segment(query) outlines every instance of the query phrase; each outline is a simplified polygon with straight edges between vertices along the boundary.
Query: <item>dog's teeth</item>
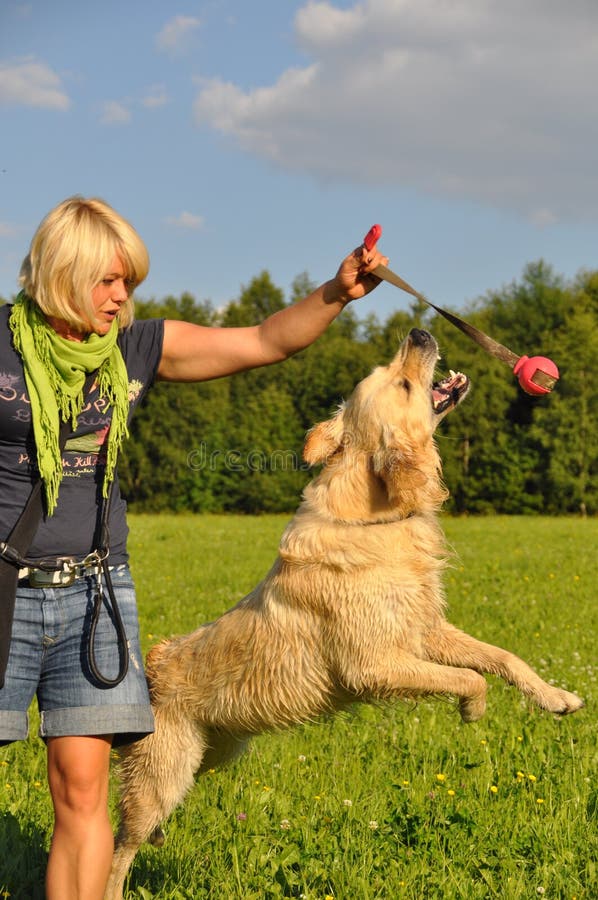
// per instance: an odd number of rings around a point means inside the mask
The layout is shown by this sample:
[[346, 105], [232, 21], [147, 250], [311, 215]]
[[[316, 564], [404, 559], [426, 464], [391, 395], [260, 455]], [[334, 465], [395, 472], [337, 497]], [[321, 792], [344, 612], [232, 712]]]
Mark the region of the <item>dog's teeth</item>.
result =
[[453, 378], [457, 377], [457, 373], [454, 370], [450, 369], [449, 370], [450, 376]]

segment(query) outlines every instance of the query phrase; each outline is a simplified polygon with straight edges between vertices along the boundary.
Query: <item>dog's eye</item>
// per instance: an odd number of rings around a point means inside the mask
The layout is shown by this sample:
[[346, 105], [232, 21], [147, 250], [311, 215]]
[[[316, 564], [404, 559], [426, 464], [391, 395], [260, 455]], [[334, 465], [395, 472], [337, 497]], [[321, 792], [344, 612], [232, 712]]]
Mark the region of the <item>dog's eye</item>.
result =
[[411, 384], [408, 379], [402, 379], [398, 382], [398, 386], [404, 388], [407, 394], [409, 394], [411, 390]]

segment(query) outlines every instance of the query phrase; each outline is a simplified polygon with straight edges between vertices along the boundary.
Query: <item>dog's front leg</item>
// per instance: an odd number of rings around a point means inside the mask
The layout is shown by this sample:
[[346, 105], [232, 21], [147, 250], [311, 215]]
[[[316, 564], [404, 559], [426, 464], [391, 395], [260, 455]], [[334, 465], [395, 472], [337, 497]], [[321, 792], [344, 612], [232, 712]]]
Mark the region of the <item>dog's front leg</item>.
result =
[[562, 715], [571, 713], [583, 707], [583, 702], [576, 694], [553, 686], [542, 680], [533, 669], [513, 653], [475, 639], [446, 622], [429, 634], [426, 643], [426, 650], [430, 658], [437, 662], [446, 664], [465, 666], [476, 671], [497, 675], [514, 686], [544, 709]]
[[378, 664], [363, 666], [355, 677], [349, 679], [348, 686], [359, 694], [377, 698], [404, 697], [414, 697], [437, 694], [453, 694], [459, 697], [461, 715], [464, 721], [474, 721], [482, 717], [485, 711], [485, 700], [487, 688], [486, 680], [479, 674], [471, 669], [445, 666], [415, 656], [402, 650], [398, 654], [389, 652], [384, 661], [378, 660]]

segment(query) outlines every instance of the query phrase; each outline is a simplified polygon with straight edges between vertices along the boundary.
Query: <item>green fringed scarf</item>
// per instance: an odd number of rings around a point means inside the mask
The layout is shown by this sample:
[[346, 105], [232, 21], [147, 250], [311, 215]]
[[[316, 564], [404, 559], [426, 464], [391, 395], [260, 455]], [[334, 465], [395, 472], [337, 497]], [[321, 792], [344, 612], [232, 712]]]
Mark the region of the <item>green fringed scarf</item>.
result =
[[97, 381], [100, 394], [112, 408], [112, 419], [107, 441], [107, 457], [103, 488], [105, 498], [113, 476], [120, 446], [128, 434], [127, 421], [129, 407], [127, 370], [120, 349], [117, 344], [118, 324], [114, 321], [108, 334], [101, 336], [92, 333], [82, 342], [71, 341], [58, 335], [45, 319], [38, 306], [23, 291], [16, 298], [9, 320], [15, 348], [22, 358], [26, 385], [30, 400], [38, 467], [44, 485], [48, 511], [50, 515], [55, 511], [63, 471], [58, 437], [60, 420], [71, 421], [73, 431], [76, 427], [77, 418], [84, 405], [83, 388], [87, 374], [98, 369]]

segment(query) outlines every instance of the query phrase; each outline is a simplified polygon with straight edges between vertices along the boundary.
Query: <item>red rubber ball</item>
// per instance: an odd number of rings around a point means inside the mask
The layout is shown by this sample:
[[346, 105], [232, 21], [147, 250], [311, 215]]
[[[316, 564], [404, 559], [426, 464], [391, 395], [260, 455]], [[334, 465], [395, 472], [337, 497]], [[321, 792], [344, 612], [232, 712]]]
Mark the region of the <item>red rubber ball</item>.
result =
[[540, 356], [529, 357], [523, 356], [518, 361], [513, 370], [519, 381], [520, 385], [525, 392], [534, 396], [538, 396], [546, 394], [550, 392], [550, 388], [535, 383], [532, 379], [538, 371], [543, 373], [556, 381], [559, 377], [559, 371], [556, 365], [551, 359]]

